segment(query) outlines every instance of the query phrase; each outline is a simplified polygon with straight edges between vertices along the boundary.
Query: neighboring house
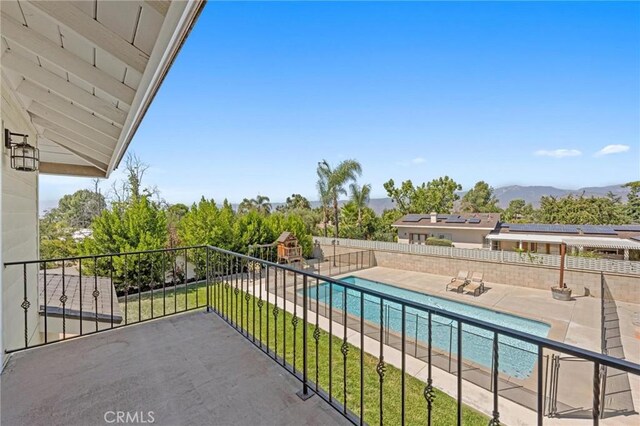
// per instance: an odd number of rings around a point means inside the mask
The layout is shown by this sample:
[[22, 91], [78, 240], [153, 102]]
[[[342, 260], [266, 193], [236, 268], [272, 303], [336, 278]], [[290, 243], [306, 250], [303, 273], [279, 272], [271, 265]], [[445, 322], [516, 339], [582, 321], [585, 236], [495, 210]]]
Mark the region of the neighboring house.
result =
[[570, 254], [586, 253], [591, 252], [598, 256], [615, 259], [640, 259], [640, 225], [571, 225], [549, 224], [517, 224], [501, 223], [498, 213], [440, 214], [407, 214], [392, 225], [398, 232], [398, 243], [426, 244], [428, 238], [436, 238], [450, 240], [456, 248], [486, 248], [492, 250], [519, 251], [546, 254], [560, 254], [560, 245], [565, 244]]
[[92, 235], [92, 230], [87, 228], [83, 228], [77, 230], [72, 233], [72, 237], [76, 243], [84, 240], [85, 238], [93, 236]]
[[500, 215], [496, 213], [443, 214], [432, 213], [430, 214], [412, 214], [406, 215], [391, 225], [398, 229], [398, 242], [413, 244], [426, 244], [428, 238], [436, 238], [450, 240], [456, 248], [481, 248], [486, 247], [485, 237], [496, 230], [500, 220]]
[[489, 248], [493, 250], [522, 251], [546, 254], [560, 254], [560, 246], [565, 243], [569, 253], [576, 253], [592, 252], [603, 257], [618, 259], [632, 259], [640, 256], [640, 225], [593, 225], [529, 224], [514, 224], [502, 223], [494, 232], [486, 237], [491, 243]]

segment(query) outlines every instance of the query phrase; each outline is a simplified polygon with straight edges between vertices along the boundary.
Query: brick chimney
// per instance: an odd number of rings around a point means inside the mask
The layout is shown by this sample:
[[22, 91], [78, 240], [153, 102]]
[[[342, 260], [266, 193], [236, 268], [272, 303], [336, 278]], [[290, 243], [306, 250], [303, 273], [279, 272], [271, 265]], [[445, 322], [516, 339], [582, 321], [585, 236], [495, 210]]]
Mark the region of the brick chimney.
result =
[[433, 223], [437, 223], [437, 213], [435, 212], [431, 212], [430, 215], [430, 222]]

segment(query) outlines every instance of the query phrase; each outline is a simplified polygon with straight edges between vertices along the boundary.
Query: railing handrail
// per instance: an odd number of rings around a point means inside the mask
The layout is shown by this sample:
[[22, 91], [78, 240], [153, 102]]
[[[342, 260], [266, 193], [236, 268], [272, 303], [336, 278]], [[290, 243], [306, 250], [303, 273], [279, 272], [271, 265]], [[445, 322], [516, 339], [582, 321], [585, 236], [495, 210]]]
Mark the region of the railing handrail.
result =
[[17, 261], [5, 262], [4, 266], [24, 265], [46, 263], [64, 262], [69, 260], [90, 259], [101, 258], [114, 256], [125, 256], [141, 254], [159, 253], [163, 252], [207, 248], [211, 248], [211, 246], [203, 245], [197, 245], [193, 246], [187, 246], [168, 248], [148, 250], [128, 252], [120, 252], [101, 254], [74, 256], [63, 258], [57, 258], [43, 259], [24, 261]]
[[373, 290], [360, 287], [352, 284], [314, 273], [298, 269], [285, 265], [267, 261], [213, 246], [208, 246], [209, 249], [228, 255], [236, 256], [249, 261], [259, 262], [263, 264], [275, 267], [315, 279], [330, 283], [354, 290], [389, 301], [441, 316], [490, 331], [530, 343], [540, 347], [579, 357], [630, 373], [640, 376], [640, 365], [629, 361], [615, 358], [592, 351], [523, 332], [514, 330], [473, 318], [449, 312], [436, 307], [432, 307], [416, 302], [400, 298]]
[[469, 325], [474, 326], [502, 335], [526, 342], [536, 346], [575, 356], [613, 368], [640, 376], [640, 365], [627, 360], [615, 358], [610, 356], [531, 334], [489, 323], [485, 321], [454, 313], [436, 307], [428, 306], [422, 303], [404, 299], [377, 291], [361, 287], [329, 277], [298, 269], [284, 264], [280, 264], [209, 245], [200, 245], [187, 247], [158, 249], [132, 252], [82, 256], [54, 259], [44, 259], [28, 261], [6, 262], [3, 266], [22, 265], [50, 262], [60, 262], [75, 259], [80, 259], [153, 253], [190, 249], [205, 248], [220, 253], [259, 263], [284, 270], [318, 280], [336, 285], [411, 308], [430, 313]]

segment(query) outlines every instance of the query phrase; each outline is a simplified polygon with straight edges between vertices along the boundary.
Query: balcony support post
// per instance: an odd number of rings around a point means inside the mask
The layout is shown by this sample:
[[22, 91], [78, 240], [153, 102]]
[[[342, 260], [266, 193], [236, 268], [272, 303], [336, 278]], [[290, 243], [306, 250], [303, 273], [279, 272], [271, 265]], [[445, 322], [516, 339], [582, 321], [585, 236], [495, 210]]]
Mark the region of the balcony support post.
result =
[[309, 399], [314, 394], [309, 389], [308, 384], [307, 369], [308, 365], [308, 334], [307, 330], [308, 326], [308, 277], [303, 274], [303, 389], [296, 394], [303, 400]]

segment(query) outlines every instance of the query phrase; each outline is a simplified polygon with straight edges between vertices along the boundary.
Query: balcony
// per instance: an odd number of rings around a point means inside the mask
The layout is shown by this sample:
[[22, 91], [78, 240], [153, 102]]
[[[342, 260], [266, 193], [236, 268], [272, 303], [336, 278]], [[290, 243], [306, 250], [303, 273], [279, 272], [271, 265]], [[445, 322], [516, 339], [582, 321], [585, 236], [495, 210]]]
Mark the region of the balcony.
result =
[[16, 354], [9, 362], [2, 377], [2, 408], [1, 423], [6, 425], [103, 424], [115, 419], [118, 411], [148, 419], [149, 411], [157, 424], [171, 425], [186, 424], [348, 424], [347, 420], [318, 397], [305, 402], [294, 394], [300, 389], [298, 381], [258, 351], [216, 315], [199, 312], [188, 313], [67, 342]]
[[[267, 424], [283, 423], [456, 424], [587, 424], [636, 424], [638, 417], [635, 407], [640, 366], [632, 362], [572, 346], [349, 283], [325, 275], [345, 274], [374, 266], [372, 252], [347, 253], [327, 258], [304, 270], [208, 246], [192, 247], [4, 264], [21, 272], [24, 297], [14, 301], [25, 313], [19, 324], [20, 337], [7, 351], [13, 353], [2, 376], [2, 421], [6, 424], [74, 424], [81, 420], [99, 424], [112, 411], [143, 415], [152, 410], [156, 424], [220, 423]], [[514, 372], [513, 362], [525, 356], [527, 371]], [[558, 377], [570, 374], [570, 391], [558, 386]], [[440, 344], [445, 319], [449, 345]], [[603, 304], [603, 313], [613, 308]]]

